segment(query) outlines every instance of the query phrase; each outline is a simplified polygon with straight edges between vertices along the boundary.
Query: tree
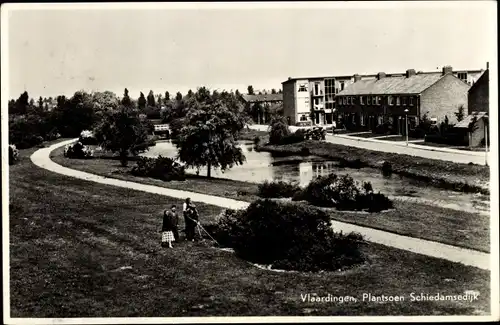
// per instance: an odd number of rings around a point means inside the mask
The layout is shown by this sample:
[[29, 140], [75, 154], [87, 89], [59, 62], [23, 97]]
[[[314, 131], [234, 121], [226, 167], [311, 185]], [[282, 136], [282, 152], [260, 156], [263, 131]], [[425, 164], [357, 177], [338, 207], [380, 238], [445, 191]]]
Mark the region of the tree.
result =
[[178, 157], [182, 161], [189, 167], [199, 168], [205, 166], [207, 167], [207, 177], [211, 177], [211, 172], [212, 168], [220, 168], [224, 170], [232, 167], [236, 164], [242, 164], [245, 158], [237, 142], [237, 136], [244, 126], [245, 122], [241, 114], [237, 113], [243, 109], [238, 105], [237, 99], [226, 93], [214, 98], [206, 88], [202, 87], [191, 97], [187, 98], [187, 114], [184, 120], [184, 124], [181, 128], [175, 143], [178, 150]]
[[122, 105], [119, 109], [107, 112], [104, 118], [96, 127], [94, 132], [97, 140], [103, 148], [119, 155], [122, 166], [127, 166], [129, 153], [135, 155], [142, 151], [146, 150], [149, 146], [147, 141], [149, 125], [139, 117], [139, 111], [135, 109]]
[[277, 94], [276, 89], [273, 88], [271, 91], [271, 94], [276, 94], [276, 92]]
[[281, 94], [282, 94], [282, 89], [279, 89], [278, 93]]
[[183, 97], [181, 93], [179, 92], [177, 92], [176, 97], [176, 101], [178, 101], [182, 100]]
[[40, 111], [43, 111], [44, 105], [43, 106], [44, 101], [42, 97], [40, 96], [38, 100], [38, 109], [39, 107]]
[[287, 136], [290, 135], [290, 130], [286, 121], [282, 116], [274, 116], [271, 121], [269, 129], [269, 143], [272, 144], [281, 144], [282, 140]]
[[150, 107], [154, 107], [156, 106], [154, 93], [153, 92], [151, 89], [147, 97], [147, 105]]
[[464, 105], [460, 105], [457, 112], [454, 113], [456, 117], [458, 122], [462, 121], [464, 119], [465, 115], [464, 110], [465, 112], [465, 108]]
[[140, 96], [138, 100], [138, 106], [140, 110], [144, 110], [146, 106], [146, 104], [147, 102], [145, 97], [143, 93], [141, 92], [140, 91]]
[[249, 85], [247, 88], [248, 94], [250, 95], [254, 95], [254, 90], [252, 85]]
[[121, 104], [126, 107], [130, 107], [132, 106], [132, 102], [130, 98], [128, 89], [126, 87], [124, 90], [124, 95], [121, 101]]
[[158, 94], [156, 97], [156, 104], [158, 108], [162, 108], [161, 107], [163, 103], [162, 94]]
[[165, 91], [165, 97], [164, 99], [165, 103], [169, 101], [170, 101], [170, 95], [168, 91]]
[[65, 137], [75, 137], [80, 135], [81, 131], [91, 129], [96, 121], [96, 116], [94, 108], [94, 102], [91, 95], [83, 91], [78, 91], [68, 100], [63, 96], [58, 96], [58, 104], [53, 114], [52, 113], [54, 126], [58, 129], [61, 135]]

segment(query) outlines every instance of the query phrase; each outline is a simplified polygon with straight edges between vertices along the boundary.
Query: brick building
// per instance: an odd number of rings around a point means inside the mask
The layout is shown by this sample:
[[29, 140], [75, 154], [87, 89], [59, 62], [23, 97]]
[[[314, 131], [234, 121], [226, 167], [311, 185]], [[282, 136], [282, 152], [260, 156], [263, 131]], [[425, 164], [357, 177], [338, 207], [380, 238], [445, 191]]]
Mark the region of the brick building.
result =
[[468, 114], [471, 114], [473, 112], [489, 112], [489, 66], [487, 63], [487, 68], [485, 72], [481, 76], [471, 87], [468, 94]]
[[256, 124], [264, 124], [268, 123], [273, 110], [283, 103], [283, 94], [278, 93], [276, 94], [258, 94], [252, 95], [246, 94], [242, 95], [243, 99], [248, 107], [246, 108], [252, 113], [252, 118]]
[[344, 90], [337, 94], [337, 110], [339, 117], [348, 128], [359, 130], [374, 130], [377, 125], [384, 123], [388, 123], [396, 133], [405, 134], [405, 119], [408, 115], [409, 128], [414, 128], [425, 113], [434, 123], [439, 123], [447, 117], [451, 123], [456, 123], [455, 113], [461, 105], [467, 108], [468, 101], [467, 96], [470, 86], [467, 81], [459, 78], [449, 66], [443, 68], [441, 72], [421, 72], [417, 73], [412, 69], [407, 70], [404, 75], [387, 75], [381, 71], [374, 80], [364, 80], [355, 74], [355, 82]]
[[[282, 83], [283, 95], [283, 106], [284, 114], [291, 125], [331, 125], [333, 120], [337, 120], [337, 103], [336, 96], [355, 82], [360, 80], [367, 81], [371, 80], [374, 81], [378, 79], [378, 74], [361, 75], [316, 77], [290, 78]], [[460, 70], [451, 72], [454, 76], [463, 81], [463, 83], [471, 85], [476, 81], [483, 72], [483, 70]], [[385, 74], [385, 77], [401, 77], [405, 75], [404, 73], [399, 73], [395, 74]], [[417, 74], [431, 74], [440, 77], [441, 71], [435, 72], [420, 72]]]

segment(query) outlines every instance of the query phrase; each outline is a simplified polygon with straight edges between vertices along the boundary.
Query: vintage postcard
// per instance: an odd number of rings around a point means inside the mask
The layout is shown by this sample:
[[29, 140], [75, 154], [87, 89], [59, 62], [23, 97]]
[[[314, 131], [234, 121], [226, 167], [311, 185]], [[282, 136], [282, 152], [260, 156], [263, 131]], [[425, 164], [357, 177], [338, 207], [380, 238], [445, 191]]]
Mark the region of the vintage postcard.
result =
[[4, 4], [1, 8], [3, 302], [4, 324], [57, 324], [268, 322], [343, 322], [482, 321], [499, 319], [498, 244], [498, 117], [497, 2], [491, 1], [344, 2], [224, 2]]

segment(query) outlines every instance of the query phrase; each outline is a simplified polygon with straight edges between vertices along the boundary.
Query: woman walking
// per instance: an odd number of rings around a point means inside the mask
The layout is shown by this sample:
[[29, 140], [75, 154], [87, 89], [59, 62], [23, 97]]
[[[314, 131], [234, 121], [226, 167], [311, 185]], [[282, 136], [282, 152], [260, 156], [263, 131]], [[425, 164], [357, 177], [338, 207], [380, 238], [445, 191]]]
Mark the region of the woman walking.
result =
[[176, 240], [174, 234], [177, 230], [178, 221], [178, 217], [176, 211], [176, 206], [173, 204], [170, 211], [164, 211], [162, 230], [162, 247], [168, 247], [173, 249], [172, 242]]

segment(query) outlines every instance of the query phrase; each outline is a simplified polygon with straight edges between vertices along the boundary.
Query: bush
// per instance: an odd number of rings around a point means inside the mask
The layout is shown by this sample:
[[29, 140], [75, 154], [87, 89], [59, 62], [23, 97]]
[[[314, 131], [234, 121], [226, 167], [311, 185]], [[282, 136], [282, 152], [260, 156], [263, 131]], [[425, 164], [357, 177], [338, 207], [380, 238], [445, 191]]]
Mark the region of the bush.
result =
[[388, 209], [393, 207], [392, 202], [384, 195], [379, 193], [375, 194], [372, 187], [371, 183], [365, 181], [362, 185], [357, 182], [349, 175], [339, 176], [335, 174], [331, 174], [326, 176], [319, 176], [308, 184], [308, 186], [292, 198], [294, 200], [305, 200], [314, 205], [325, 207], [334, 207], [340, 210], [351, 210], [349, 211], [364, 210], [370, 212], [377, 212]]
[[84, 159], [88, 159], [93, 158], [94, 151], [80, 142], [76, 142], [75, 144], [65, 146], [64, 155], [64, 156], [69, 158]]
[[300, 187], [295, 183], [288, 182], [282, 181], [274, 181], [270, 182], [268, 181], [263, 182], [265, 183], [259, 184], [258, 189], [258, 196], [265, 198], [272, 198], [293, 197], [297, 191], [300, 191]]
[[92, 131], [86, 130], [85, 130], [80, 133], [79, 140], [83, 145], [97, 145], [98, 143], [98, 142]]
[[360, 249], [360, 236], [353, 233], [345, 235], [341, 233], [335, 233], [331, 227], [330, 218], [326, 213], [314, 207], [297, 204], [267, 200], [256, 200], [245, 210], [236, 211], [232, 210], [227, 210], [219, 216], [215, 227], [211, 227], [219, 243], [225, 246], [233, 248], [237, 255], [251, 262], [268, 265], [273, 268], [280, 269], [317, 272], [323, 270], [342, 270], [364, 262]]
[[290, 144], [297, 143], [301, 142], [305, 140], [305, 133], [303, 130], [299, 129], [293, 133], [283, 137], [280, 143], [281, 144]]
[[253, 138], [253, 142], [255, 145], [259, 145], [261, 140], [259, 136], [255, 136], [254, 140]]
[[324, 128], [320, 127], [315, 127], [311, 129], [307, 129], [304, 133], [304, 136], [306, 140], [310, 140], [308, 139], [315, 140], [325, 140], [326, 138], [326, 131]]
[[182, 181], [186, 179], [184, 166], [183, 166], [171, 158], [159, 156], [157, 158], [153, 158], [141, 157], [137, 160], [137, 165], [132, 168], [131, 173], [136, 176], [145, 177], [150, 177], [166, 181], [178, 180]]
[[386, 161], [384, 161], [382, 165], [382, 173], [384, 176], [388, 176], [392, 174], [393, 170], [392, 168], [392, 164], [390, 162]]
[[18, 161], [19, 157], [19, 150], [17, 149], [15, 145], [10, 144], [9, 147], [9, 165], [13, 165], [14, 164]]
[[269, 143], [272, 144], [278, 145], [283, 143], [283, 139], [287, 136], [290, 135], [290, 131], [288, 126], [284, 119], [280, 118], [275, 118], [271, 123], [270, 127], [269, 138]]
[[303, 156], [307, 156], [311, 155], [310, 149], [307, 147], [302, 147], [300, 151], [300, 154]]

